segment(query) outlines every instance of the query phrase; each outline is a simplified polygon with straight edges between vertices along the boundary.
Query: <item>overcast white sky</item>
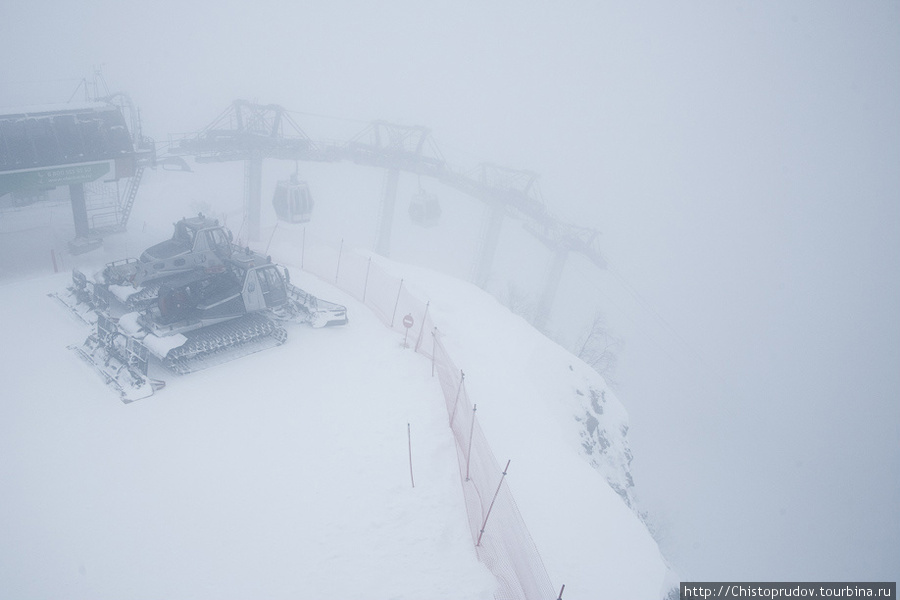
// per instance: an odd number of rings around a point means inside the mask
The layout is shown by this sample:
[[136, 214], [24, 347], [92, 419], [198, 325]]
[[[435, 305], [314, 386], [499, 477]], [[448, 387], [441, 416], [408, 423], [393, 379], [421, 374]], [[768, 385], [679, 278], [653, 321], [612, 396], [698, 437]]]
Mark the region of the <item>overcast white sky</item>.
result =
[[440, 147], [473, 165], [481, 160], [538, 171], [551, 212], [600, 229], [612, 269], [594, 282], [572, 266], [562, 284], [604, 311], [627, 344], [619, 365], [620, 395], [631, 414], [636, 477], [648, 505], [663, 520], [663, 544], [687, 578], [698, 580], [897, 580], [900, 576], [900, 207], [900, 3], [895, 1], [621, 2], [335, 2], [158, 2], [142, 4], [89, 0], [82, 2], [8, 2], [0, 5], [0, 106], [67, 101], [81, 78], [101, 64], [109, 87], [127, 92], [142, 110], [146, 133], [162, 141], [171, 133], [200, 130], [237, 98], [280, 104], [292, 110], [361, 120], [383, 119], [430, 126]]

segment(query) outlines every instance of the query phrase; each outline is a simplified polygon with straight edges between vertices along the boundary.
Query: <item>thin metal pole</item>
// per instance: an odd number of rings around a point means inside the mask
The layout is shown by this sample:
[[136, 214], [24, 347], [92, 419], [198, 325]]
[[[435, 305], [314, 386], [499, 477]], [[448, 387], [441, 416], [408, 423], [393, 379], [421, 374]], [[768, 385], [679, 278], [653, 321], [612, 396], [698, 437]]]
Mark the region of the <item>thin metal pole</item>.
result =
[[371, 257], [368, 257], [367, 268], [364, 283], [364, 287], [362, 301], [365, 304], [366, 295], [370, 269], [371, 265]]
[[460, 382], [458, 388], [457, 394], [455, 400], [453, 409], [451, 413], [450, 421], [451, 427], [453, 422], [458, 404], [459, 399], [465, 376], [464, 372], [460, 369], [461, 377]]
[[466, 474], [465, 480], [467, 481], [471, 480], [469, 476], [470, 472], [469, 466], [470, 464], [471, 448], [473, 437], [475, 421], [475, 414], [477, 410], [477, 404], [473, 406], [473, 415], [471, 424], [470, 433], [467, 451]]
[[394, 310], [392, 315], [391, 324], [391, 328], [393, 328], [397, 309], [399, 304], [399, 301], [402, 290], [403, 283], [404, 279], [401, 279], [395, 304]]
[[339, 272], [341, 261], [344, 241], [342, 237], [340, 244], [336, 270], [335, 280], [336, 285], [338, 281]]
[[431, 332], [433, 340], [433, 347], [431, 359], [431, 363], [432, 369], [431, 376], [434, 377], [435, 373], [435, 365], [436, 357], [435, 359], [436, 349], [436, 333], [437, 329], [435, 326]]
[[413, 488], [415, 487], [414, 483], [413, 470], [412, 460], [411, 447], [411, 440], [410, 425], [408, 422], [408, 435], [409, 457], [411, 483]]
[[415, 347], [415, 352], [418, 352], [421, 341], [425, 323], [430, 305], [430, 300], [426, 304], [426, 305], [420, 328], [420, 330]]
[[562, 595], [565, 588], [565, 584], [563, 584], [560, 590], [557, 600], [562, 600]]
[[507, 473], [509, 465], [512, 460], [508, 460], [506, 467], [502, 473], [501, 478], [488, 510], [481, 528], [479, 534], [476, 546], [480, 546], [480, 544], [486, 525], [488, 519], [496, 499], [498, 495], [504, 479]]

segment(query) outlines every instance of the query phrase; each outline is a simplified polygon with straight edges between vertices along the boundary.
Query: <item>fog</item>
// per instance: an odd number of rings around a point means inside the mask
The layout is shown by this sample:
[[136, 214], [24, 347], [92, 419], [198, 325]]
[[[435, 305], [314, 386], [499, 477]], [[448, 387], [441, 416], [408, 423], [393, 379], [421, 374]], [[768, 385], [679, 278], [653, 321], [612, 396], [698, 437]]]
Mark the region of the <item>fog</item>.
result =
[[[567, 336], [599, 309], [615, 334], [625, 339], [614, 378], [630, 416], [636, 486], [664, 551], [685, 580], [894, 581], [900, 579], [900, 228], [900, 3], [885, 1], [559, 3], [397, 2], [198, 3], [162, 1], [141, 5], [92, 1], [5, 3], [0, 8], [0, 107], [79, 100], [78, 81], [100, 66], [111, 91], [126, 91], [141, 110], [146, 134], [163, 143], [170, 134], [201, 130], [237, 98], [283, 105], [312, 136], [345, 138], [375, 119], [429, 127], [447, 159], [464, 168], [486, 161], [537, 172], [549, 210], [565, 220], [596, 228], [610, 268], [602, 272], [575, 255], [567, 265], [552, 321]], [[476, 207], [460, 240], [473, 241], [482, 217]], [[547, 266], [537, 263], [534, 282]]]

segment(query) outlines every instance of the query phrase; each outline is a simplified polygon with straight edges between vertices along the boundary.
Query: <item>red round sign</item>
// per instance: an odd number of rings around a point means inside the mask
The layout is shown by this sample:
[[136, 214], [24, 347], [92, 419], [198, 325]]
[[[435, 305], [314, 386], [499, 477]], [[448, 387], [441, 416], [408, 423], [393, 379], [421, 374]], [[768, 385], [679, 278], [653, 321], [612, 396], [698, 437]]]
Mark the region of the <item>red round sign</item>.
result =
[[403, 319], [403, 324], [407, 329], [413, 326], [414, 322], [413, 317], [409, 314], [407, 314]]

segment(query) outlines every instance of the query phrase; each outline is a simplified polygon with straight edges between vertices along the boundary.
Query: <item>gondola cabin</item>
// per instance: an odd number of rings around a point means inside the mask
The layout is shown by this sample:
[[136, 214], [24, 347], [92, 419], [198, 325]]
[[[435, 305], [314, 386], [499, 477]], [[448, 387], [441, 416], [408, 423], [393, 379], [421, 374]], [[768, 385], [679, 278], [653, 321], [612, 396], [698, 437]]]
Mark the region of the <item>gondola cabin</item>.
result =
[[441, 209], [440, 204], [436, 196], [420, 190], [420, 191], [413, 195], [409, 208], [409, 214], [411, 219], [414, 224], [424, 227], [431, 227], [435, 226], [439, 223], [441, 215]]
[[296, 175], [292, 175], [290, 180], [282, 180], [277, 183], [273, 199], [273, 205], [277, 216], [280, 220], [292, 223], [305, 223], [310, 221], [314, 203], [307, 182], [298, 180]]

